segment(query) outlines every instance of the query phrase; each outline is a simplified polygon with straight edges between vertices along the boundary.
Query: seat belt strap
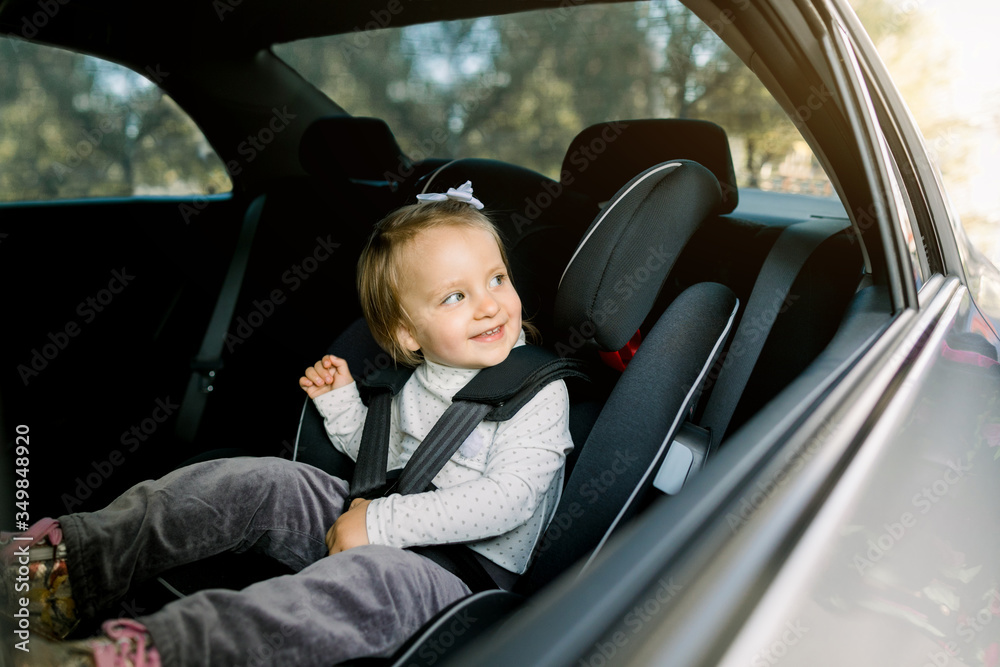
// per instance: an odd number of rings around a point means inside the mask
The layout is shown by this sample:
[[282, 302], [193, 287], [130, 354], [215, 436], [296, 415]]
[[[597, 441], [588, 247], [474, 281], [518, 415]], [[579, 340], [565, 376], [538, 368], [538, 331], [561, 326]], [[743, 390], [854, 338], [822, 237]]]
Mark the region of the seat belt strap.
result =
[[261, 194], [252, 201], [245, 213], [239, 237], [200, 348], [191, 365], [192, 371], [178, 414], [174, 435], [181, 441], [190, 442], [195, 439], [208, 396], [213, 390], [216, 373], [222, 366], [222, 353], [226, 337], [234, 312], [250, 254], [253, 240], [267, 195]]
[[822, 243], [849, 226], [848, 221], [833, 219], [813, 219], [791, 225], [781, 232], [767, 256], [749, 297], [743, 316], [724, 359], [724, 365], [702, 415], [701, 426], [709, 429], [711, 434], [709, 457], [721, 442], [756, 363], [777, 317], [781, 313], [793, 283], [810, 256]]
[[469, 436], [492, 408], [489, 404], [466, 401], [456, 401], [449, 406], [414, 452], [401, 474], [395, 491], [401, 494], [418, 493], [427, 490], [432, 480]]
[[392, 392], [385, 390], [371, 396], [349, 494], [344, 506], [346, 511], [355, 498], [371, 499], [392, 493], [407, 494], [424, 492], [432, 488], [432, 480], [494, 406], [490, 404], [467, 401], [454, 401], [444, 412], [415, 450], [397, 478], [389, 485], [388, 461]]
[[353, 475], [350, 486], [351, 498], [366, 498], [386, 485], [391, 415], [391, 405], [393, 393], [387, 390], [373, 395], [370, 400], [366, 420], [363, 428], [361, 441]]
[[[366, 387], [370, 392], [369, 405], [346, 507], [356, 498], [371, 498], [384, 495], [390, 491], [401, 494], [420, 493], [432, 488], [432, 480], [480, 423], [485, 420], [502, 421], [509, 419], [547, 384], [558, 379], [575, 376], [585, 377], [579, 361], [559, 358], [547, 350], [533, 346], [521, 346], [513, 349], [507, 359], [499, 365], [484, 369], [453, 397], [453, 401], [415, 450], [392, 486], [388, 487], [387, 459], [392, 396], [399, 392], [409, 375], [407, 371], [389, 370], [378, 372]], [[375, 406], [382, 401], [388, 407], [380, 408]]]
[[400, 392], [412, 373], [414, 369], [393, 367], [376, 371], [358, 383], [358, 388], [368, 408], [358, 452], [350, 485], [350, 494], [345, 503], [345, 512], [355, 498], [371, 498], [383, 495], [386, 491], [389, 443], [392, 403], [393, 397]]

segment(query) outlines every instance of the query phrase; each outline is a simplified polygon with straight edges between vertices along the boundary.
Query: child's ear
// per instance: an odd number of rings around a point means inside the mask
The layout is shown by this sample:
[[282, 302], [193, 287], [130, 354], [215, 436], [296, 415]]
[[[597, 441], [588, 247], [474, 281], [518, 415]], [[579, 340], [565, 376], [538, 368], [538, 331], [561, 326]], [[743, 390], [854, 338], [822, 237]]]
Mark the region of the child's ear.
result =
[[400, 325], [397, 329], [397, 340], [402, 347], [412, 352], [415, 352], [420, 349], [420, 345], [406, 326]]

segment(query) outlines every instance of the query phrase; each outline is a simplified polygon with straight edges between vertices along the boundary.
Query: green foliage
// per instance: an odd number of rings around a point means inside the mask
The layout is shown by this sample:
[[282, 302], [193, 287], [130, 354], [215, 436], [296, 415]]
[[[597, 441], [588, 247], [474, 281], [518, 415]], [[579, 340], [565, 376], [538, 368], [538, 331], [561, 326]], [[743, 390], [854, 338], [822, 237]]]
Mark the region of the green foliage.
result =
[[385, 118], [410, 157], [487, 157], [516, 163], [557, 177], [567, 145], [587, 125], [608, 120], [657, 117], [702, 118], [721, 124], [731, 135], [743, 184], [768, 186], [761, 175], [775, 173], [791, 164], [802, 183], [810, 183], [821, 173], [791, 122], [755, 77], [706, 25], [675, 0], [654, 0], [650, 2], [578, 6], [566, 2], [556, 9], [315, 39], [275, 47], [277, 53], [350, 113]]
[[[795, 128], [755, 77], [705, 24], [674, 0], [652, 0], [648, 2], [575, 6], [569, 2], [550, 10], [350, 34], [275, 46], [275, 51], [349, 113], [385, 118], [410, 157], [489, 157], [519, 164], [557, 177], [567, 145], [581, 128], [606, 120], [659, 117], [702, 118], [721, 124], [729, 133], [740, 180], [745, 185], [803, 190], [822, 174]], [[232, 188], [220, 160], [185, 114], [155, 86], [136, 73], [93, 58], [7, 38], [0, 45], [0, 201], [143, 194], [207, 194]]]
[[0, 200], [15, 201], [94, 197], [121, 197], [139, 194], [208, 194], [232, 188], [222, 164], [193, 122], [166, 96], [145, 78], [127, 69], [83, 55], [12, 39], [0, 39]]

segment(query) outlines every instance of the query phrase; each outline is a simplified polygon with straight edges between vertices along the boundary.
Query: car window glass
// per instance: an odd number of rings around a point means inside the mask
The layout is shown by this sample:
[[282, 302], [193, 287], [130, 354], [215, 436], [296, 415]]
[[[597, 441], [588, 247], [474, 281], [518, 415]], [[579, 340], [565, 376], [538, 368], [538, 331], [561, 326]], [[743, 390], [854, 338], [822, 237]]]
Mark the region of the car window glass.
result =
[[13, 39], [0, 40], [0, 202], [145, 195], [203, 195], [231, 191], [231, 183], [223, 164], [195, 124], [154, 82], [169, 74], [151, 67], [145, 76], [118, 65], [85, 55]]
[[717, 36], [739, 17], [731, 10], [721, 13], [713, 25], [706, 24], [675, 0], [577, 6], [563, 2], [558, 8], [503, 16], [384, 29], [394, 18], [388, 9], [360, 30], [348, 34], [275, 45], [274, 52], [351, 114], [383, 118], [395, 132], [402, 148], [412, 158], [486, 157], [511, 162], [557, 177], [568, 145], [581, 129], [597, 122], [635, 118], [695, 118], [714, 121], [728, 132], [740, 187], [833, 197], [832, 185], [795, 126], [755, 76]]

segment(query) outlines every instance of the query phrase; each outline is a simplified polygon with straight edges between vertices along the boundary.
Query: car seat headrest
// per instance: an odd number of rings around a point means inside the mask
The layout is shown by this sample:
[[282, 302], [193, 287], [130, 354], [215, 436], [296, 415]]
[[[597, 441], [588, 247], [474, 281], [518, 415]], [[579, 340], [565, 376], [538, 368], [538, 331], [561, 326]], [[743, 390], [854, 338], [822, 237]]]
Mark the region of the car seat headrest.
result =
[[717, 213], [727, 213], [734, 210], [738, 202], [737, 182], [728, 140], [724, 130], [719, 126], [708, 121], [684, 119], [642, 119], [599, 123], [582, 130], [571, 142], [563, 161], [561, 175], [562, 182], [576, 191], [586, 193], [598, 202], [606, 201], [634, 175], [667, 159], [688, 159], [699, 163], [711, 171], [722, 186], [722, 200]]
[[328, 176], [380, 182], [386, 181], [386, 172], [397, 173], [412, 166], [412, 161], [404, 155], [388, 125], [379, 118], [343, 116], [333, 116], [314, 120], [305, 131], [299, 143], [299, 159], [304, 171], [315, 176]]
[[563, 273], [556, 296], [554, 318], [556, 327], [574, 339], [593, 340], [603, 351], [619, 350], [629, 341], [649, 313], [663, 284], [683, 247], [702, 221], [721, 205], [722, 191], [714, 174], [698, 163], [687, 160], [673, 160], [651, 167], [632, 179], [614, 195], [587, 230]]

